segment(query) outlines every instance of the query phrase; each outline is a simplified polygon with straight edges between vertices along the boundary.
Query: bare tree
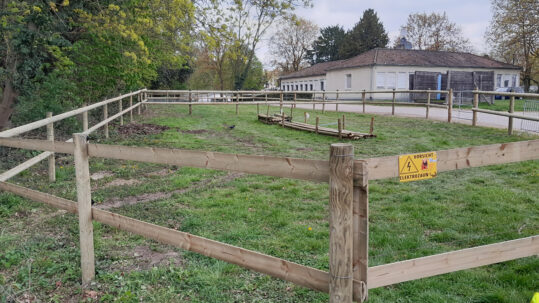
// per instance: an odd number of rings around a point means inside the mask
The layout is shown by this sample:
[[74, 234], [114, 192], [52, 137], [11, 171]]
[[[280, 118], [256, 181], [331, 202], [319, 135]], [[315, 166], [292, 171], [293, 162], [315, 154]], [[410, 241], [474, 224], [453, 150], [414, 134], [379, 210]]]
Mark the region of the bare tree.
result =
[[418, 13], [410, 14], [406, 24], [401, 27], [401, 30], [405, 31], [407, 40], [412, 43], [413, 47], [420, 50], [451, 51], [461, 51], [468, 52], [472, 50], [469, 40], [463, 36], [461, 28], [457, 24], [450, 22], [445, 12], [441, 14], [435, 13], [428, 14], [424, 13]]
[[491, 55], [496, 58], [505, 62], [521, 66], [522, 68], [521, 78], [527, 92], [532, 83], [539, 84], [539, 75], [537, 71], [539, 67], [539, 5], [537, 0], [492, 0], [493, 17], [485, 35], [488, 43], [491, 48]]
[[318, 33], [318, 29], [317, 25], [307, 20], [299, 18], [301, 19], [289, 19], [282, 27], [278, 28], [276, 33], [270, 38], [270, 49], [271, 53], [274, 57], [273, 64], [280, 68], [284, 72], [298, 71], [307, 60], [307, 54], [309, 49], [316, 38]]

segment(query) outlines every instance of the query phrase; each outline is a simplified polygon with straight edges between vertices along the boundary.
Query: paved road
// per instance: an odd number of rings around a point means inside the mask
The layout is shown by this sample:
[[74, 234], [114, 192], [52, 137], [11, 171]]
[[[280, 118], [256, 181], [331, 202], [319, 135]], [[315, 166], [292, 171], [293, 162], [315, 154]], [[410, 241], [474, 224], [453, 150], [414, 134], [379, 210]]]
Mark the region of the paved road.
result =
[[[507, 129], [508, 123], [508, 117], [494, 115], [482, 113], [478, 113], [478, 125], [488, 127]], [[425, 118], [426, 109], [422, 107], [404, 106], [396, 106], [395, 111], [395, 115], [404, 117]], [[463, 110], [453, 109], [452, 116], [452, 122], [471, 125], [472, 121], [472, 110]], [[525, 121], [524, 128], [521, 119], [514, 119], [514, 131], [529, 131], [530, 128], [539, 131], [539, 122]], [[382, 106], [366, 105], [366, 114], [391, 115], [391, 106]], [[448, 117], [447, 110], [438, 108], [431, 108], [429, 114], [429, 119], [443, 121], [447, 121]], [[339, 104], [339, 111], [346, 112], [362, 113], [362, 105], [353, 105]], [[325, 109], [329, 111], [335, 111], [335, 105], [331, 104], [326, 104]], [[306, 105], [298, 104], [296, 108], [301, 108], [312, 109], [312, 105]], [[315, 109], [322, 110], [322, 104], [318, 104]], [[523, 115], [523, 112], [515, 112], [515, 114]]]

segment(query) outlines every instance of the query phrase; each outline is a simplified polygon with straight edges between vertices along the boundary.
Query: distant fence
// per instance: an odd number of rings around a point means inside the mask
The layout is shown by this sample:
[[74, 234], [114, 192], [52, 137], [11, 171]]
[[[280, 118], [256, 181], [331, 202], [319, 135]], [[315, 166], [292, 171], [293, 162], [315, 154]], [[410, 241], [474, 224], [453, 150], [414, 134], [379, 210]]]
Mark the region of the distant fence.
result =
[[[82, 280], [85, 285], [95, 278], [94, 238], [92, 220], [157, 241], [224, 261], [291, 282], [301, 286], [330, 294], [330, 302], [364, 302], [370, 289], [407, 281], [535, 255], [539, 254], [539, 235], [372, 267], [368, 266], [369, 229], [368, 194], [369, 180], [398, 177], [398, 156], [392, 156], [358, 160], [354, 159], [354, 146], [347, 144], [332, 144], [330, 148], [329, 161], [221, 153], [217, 152], [161, 148], [137, 147], [88, 143], [87, 135], [115, 119], [121, 119], [134, 109], [144, 107], [148, 100], [148, 91], [142, 90], [99, 103], [100, 106], [129, 98], [130, 106], [116, 114], [89, 128], [85, 125], [83, 133], [74, 134], [72, 142], [59, 142], [52, 139], [42, 140], [12, 138], [27, 131], [44, 126], [53, 127], [52, 123], [77, 114], [88, 114], [88, 107], [38, 121], [0, 133], [0, 146], [44, 151], [53, 155], [57, 153], [74, 154], [75, 163], [77, 198], [76, 202], [6, 182], [17, 171], [29, 168], [24, 163], [0, 175], [0, 189], [39, 202], [77, 214], [79, 219], [79, 228]], [[92, 207], [89, 168], [89, 157], [136, 161], [213, 169], [329, 183], [330, 192], [329, 199], [329, 272], [321, 270], [239, 247], [156, 225]], [[437, 151], [437, 166], [439, 172], [497, 164], [539, 159], [539, 140], [534, 140]], [[139, 103], [132, 105], [132, 96], [138, 96]]]
[[[257, 109], [261, 105], [279, 105], [282, 112], [283, 105], [288, 105], [294, 107], [299, 104], [312, 104], [314, 111], [316, 105], [322, 105], [322, 112], [325, 112], [327, 105], [335, 105], [335, 111], [339, 111], [339, 104], [348, 105], [362, 105], [362, 113], [366, 113], [366, 105], [380, 105], [391, 106], [391, 114], [395, 115], [397, 106], [425, 107], [425, 118], [429, 119], [430, 108], [441, 108], [447, 110], [447, 121], [452, 123], [455, 93], [452, 89], [448, 90], [399, 90], [354, 91], [229, 91], [210, 91], [148, 90], [149, 97], [148, 104], [181, 104], [189, 106], [189, 113], [192, 114], [192, 106], [199, 105], [216, 105], [223, 104], [236, 105], [236, 113], [240, 105], [257, 105]], [[514, 119], [519, 119], [539, 125], [539, 117], [532, 115], [515, 114], [514, 106], [516, 97], [535, 99], [539, 99], [539, 94], [506, 92], [498, 92], [473, 90], [467, 93], [472, 96], [471, 117], [464, 117], [459, 111], [456, 118], [471, 120], [474, 127], [478, 124], [477, 112], [487, 114], [508, 117], [508, 134], [513, 134], [514, 128]], [[503, 96], [511, 97], [507, 112], [496, 111], [479, 108], [479, 101], [482, 96], [486, 97]], [[396, 98], [400, 94], [408, 94], [424, 101], [421, 102], [401, 102]], [[374, 101], [367, 99], [367, 95], [375, 95], [378, 94], [391, 95], [391, 101]], [[437, 95], [445, 96], [443, 101], [435, 100]], [[457, 93], [456, 97], [461, 98], [462, 93]]]

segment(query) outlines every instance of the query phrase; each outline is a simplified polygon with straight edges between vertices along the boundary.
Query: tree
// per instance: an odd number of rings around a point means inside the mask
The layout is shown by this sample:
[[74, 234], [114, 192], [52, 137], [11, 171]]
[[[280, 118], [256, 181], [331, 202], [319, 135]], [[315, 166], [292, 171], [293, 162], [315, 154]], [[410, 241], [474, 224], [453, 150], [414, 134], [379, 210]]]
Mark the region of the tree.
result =
[[344, 41], [346, 32], [341, 26], [335, 25], [337, 26], [329, 26], [324, 28], [320, 30], [320, 36], [316, 39], [312, 45], [312, 50], [309, 50], [307, 56], [310, 63], [312, 65], [319, 63], [338, 60], [340, 59], [339, 53], [339, 49], [341, 48]]
[[360, 54], [371, 49], [382, 47], [386, 47], [389, 40], [388, 36], [374, 9], [368, 9], [363, 12], [363, 15], [360, 20], [351, 30], [346, 33], [344, 40], [339, 51], [339, 57], [342, 59], [346, 59]]
[[493, 17], [486, 33], [486, 38], [489, 45], [492, 48], [491, 55], [496, 58], [505, 62], [521, 66], [522, 68], [521, 78], [527, 92], [532, 83], [539, 84], [539, 77], [537, 69], [539, 66], [539, 6], [536, 0], [492, 0]]
[[289, 19], [282, 27], [278, 28], [276, 33], [269, 39], [271, 53], [274, 57], [273, 64], [278, 67], [284, 72], [298, 71], [307, 60], [307, 53], [317, 35], [318, 31], [317, 25], [307, 20], [299, 18], [300, 19]]
[[472, 50], [469, 40], [463, 36], [461, 28], [449, 20], [445, 12], [441, 14], [435, 13], [428, 14], [424, 13], [418, 13], [410, 14], [406, 24], [401, 27], [401, 31], [406, 32], [406, 38], [412, 44], [413, 48], [421, 50], [446, 51], [455, 51], [468, 52]]
[[225, 27], [234, 34], [234, 41], [232, 50], [234, 79], [234, 89], [242, 89], [249, 72], [255, 56], [255, 51], [261, 40], [270, 26], [278, 20], [290, 19], [296, 6], [307, 6], [311, 4], [311, 0], [229, 0], [225, 1], [211, 0], [201, 0], [196, 2], [197, 8], [197, 12], [200, 12], [199, 17], [206, 24], [212, 24], [216, 28]]

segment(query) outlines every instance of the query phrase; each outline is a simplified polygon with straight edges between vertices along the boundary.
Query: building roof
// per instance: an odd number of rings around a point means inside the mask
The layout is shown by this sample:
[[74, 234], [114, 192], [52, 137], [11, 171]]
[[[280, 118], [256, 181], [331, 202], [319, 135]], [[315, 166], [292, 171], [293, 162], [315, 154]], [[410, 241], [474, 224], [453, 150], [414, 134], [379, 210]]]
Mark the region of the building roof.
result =
[[327, 70], [341, 63], [344, 60], [338, 60], [336, 61], [332, 61], [320, 63], [311, 66], [300, 70], [280, 77], [280, 79], [300, 78], [314, 76], [325, 75]]
[[414, 50], [400, 49], [382, 49], [378, 48], [363, 53], [354, 57], [344, 60], [320, 63], [293, 73], [282, 77], [280, 79], [300, 78], [325, 74], [329, 70], [346, 69], [351, 68], [377, 65], [392, 66], [410, 66], [433, 67], [462, 68], [512, 69], [521, 69], [520, 67], [510, 64], [505, 63], [488, 58], [468, 53], [437, 51]]

